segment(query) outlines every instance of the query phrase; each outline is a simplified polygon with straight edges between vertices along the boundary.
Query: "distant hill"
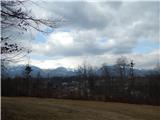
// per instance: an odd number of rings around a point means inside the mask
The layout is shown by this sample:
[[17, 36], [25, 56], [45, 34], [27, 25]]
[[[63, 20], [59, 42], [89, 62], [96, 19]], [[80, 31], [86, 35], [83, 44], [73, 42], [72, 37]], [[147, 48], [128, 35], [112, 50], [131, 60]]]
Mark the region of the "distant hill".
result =
[[[55, 69], [41, 69], [35, 66], [31, 66], [32, 69], [31, 74], [32, 77], [37, 77], [37, 76], [40, 72], [41, 77], [45, 77], [43, 78], [50, 76], [48, 77], [53, 77], [57, 76], [55, 77], [64, 76], [75, 76], [76, 74], [76, 72], [70, 69], [68, 69], [64, 67], [59, 67]], [[8, 74], [10, 77], [14, 77], [18, 76], [22, 77], [24, 74], [25, 70], [25, 66], [23, 65], [18, 65], [20, 66], [9, 67], [8, 70]]]
[[[31, 66], [32, 70], [31, 75], [33, 77], [37, 77], [38, 73], [40, 73], [41, 77], [58, 77], [63, 76], [61, 77], [70, 76], [75, 76], [77, 75], [77, 71], [76, 70], [68, 69], [64, 67], [59, 67], [55, 69], [41, 69], [35, 66]], [[8, 68], [8, 74], [10, 77], [21, 76], [21, 78], [24, 74], [24, 72], [25, 66], [23, 65], [18, 65], [20, 66], [16, 66]], [[137, 76], [144, 76], [154, 71], [152, 70], [138, 69], [134, 69], [134, 74]], [[110, 75], [115, 76], [117, 75], [117, 72], [115, 67], [113, 66], [106, 66], [110, 74]], [[95, 72], [97, 75], [101, 75], [102, 73], [102, 69], [100, 68], [98, 69], [96, 69]]]

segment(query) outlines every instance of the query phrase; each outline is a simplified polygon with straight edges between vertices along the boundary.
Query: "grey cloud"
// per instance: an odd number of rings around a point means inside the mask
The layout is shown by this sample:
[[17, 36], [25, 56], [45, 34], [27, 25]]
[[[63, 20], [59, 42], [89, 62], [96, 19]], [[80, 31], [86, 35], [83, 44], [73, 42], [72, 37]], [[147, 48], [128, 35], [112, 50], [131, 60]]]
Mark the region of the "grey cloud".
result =
[[[100, 3], [78, 2], [49, 2], [48, 9], [52, 11], [53, 11], [53, 13], [64, 17], [64, 18], [69, 20], [72, 27], [72, 29], [76, 29], [81, 31], [85, 31], [90, 30], [92, 33], [92, 35], [88, 34], [88, 35], [84, 34], [77, 36], [76, 41], [79, 41], [84, 43], [82, 44], [87, 44], [88, 43], [84, 41], [92, 42], [91, 43], [96, 40], [95, 39], [99, 37], [104, 36], [110, 37], [116, 40], [117, 44], [117, 48], [119, 49], [118, 45], [122, 45], [119, 47], [124, 49], [124, 53], [126, 47], [126, 52], [132, 51], [128, 49], [130, 48], [131, 49], [136, 45], [138, 40], [145, 37], [146, 38], [150, 37], [152, 39], [154, 35], [155, 37], [156, 32], [155, 27], [157, 25], [152, 22], [153, 18], [155, 18], [157, 14], [157, 7], [156, 9], [157, 3], [155, 2], [123, 2], [125, 3], [119, 2], [110, 2]], [[141, 21], [142, 23], [134, 26], [132, 29], [127, 27], [134, 25], [136, 21]], [[128, 36], [127, 41], [124, 37]], [[103, 10], [99, 10], [99, 8], [101, 9]], [[91, 50], [85, 49], [89, 51]]]
[[[50, 50], [46, 51], [41, 50], [40, 54], [41, 53], [50, 56], [65, 56], [63, 57], [72, 56], [95, 55], [101, 55], [109, 53], [113, 55], [132, 54], [132, 51], [136, 46], [139, 41], [146, 39], [153, 41], [157, 41], [157, 37], [158, 33], [157, 27], [160, 22], [158, 18], [159, 13], [158, 10], [158, 6], [160, 2], [99, 2], [95, 3], [87, 2], [46, 2], [45, 6], [47, 11], [54, 16], [59, 16], [63, 17], [69, 21], [67, 28], [71, 29], [70, 33], [74, 32], [76, 34], [74, 37], [74, 45], [67, 47], [59, 46], [53, 47], [47, 43], [45, 44], [50, 46]], [[115, 44], [109, 47], [100, 44], [100, 41], [97, 42], [97, 40], [105, 36], [108, 39], [114, 39]], [[39, 50], [35, 50], [38, 52]]]
[[49, 9], [54, 12], [57, 16], [61, 16], [68, 20], [71, 26], [76, 27], [80, 29], [102, 29], [106, 27], [111, 17], [111, 15], [107, 15], [107, 11], [104, 13], [100, 12], [97, 7], [97, 4], [90, 2], [55, 2], [51, 5], [48, 5], [48, 9]]

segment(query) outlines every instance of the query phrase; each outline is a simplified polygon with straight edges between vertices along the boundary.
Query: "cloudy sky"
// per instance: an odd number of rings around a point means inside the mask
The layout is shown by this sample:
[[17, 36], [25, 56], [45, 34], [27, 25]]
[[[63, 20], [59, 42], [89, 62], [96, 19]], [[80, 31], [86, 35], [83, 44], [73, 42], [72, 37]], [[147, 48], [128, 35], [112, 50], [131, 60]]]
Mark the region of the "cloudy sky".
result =
[[119, 2], [86, 2], [82, 1], [76, 2], [72, 1], [68, 2], [60, 2], [43, 1], [37, 2], [30, 7], [33, 12], [37, 17], [48, 18], [53, 19], [62, 18], [66, 21], [56, 29], [53, 30], [50, 34], [46, 35], [39, 33], [35, 33], [34, 37], [30, 38], [32, 42], [27, 43], [32, 47], [32, 52], [30, 55], [30, 64], [46, 69], [51, 68], [55, 68], [61, 66], [72, 68], [75, 68], [79, 65], [86, 61], [90, 64], [94, 66], [99, 66], [103, 63], [108, 63], [106, 64], [111, 65], [115, 63], [116, 59], [122, 56], [126, 56], [130, 60], [134, 60], [136, 64], [136, 67], [143, 68], [152, 68], [156, 66], [160, 53], [159, 48], [160, 50], [159, 42], [158, 38], [160, 37], [159, 31], [160, 15], [160, 8], [157, 8], [160, 6], [160, 2], [125, 2], [127, 1]]

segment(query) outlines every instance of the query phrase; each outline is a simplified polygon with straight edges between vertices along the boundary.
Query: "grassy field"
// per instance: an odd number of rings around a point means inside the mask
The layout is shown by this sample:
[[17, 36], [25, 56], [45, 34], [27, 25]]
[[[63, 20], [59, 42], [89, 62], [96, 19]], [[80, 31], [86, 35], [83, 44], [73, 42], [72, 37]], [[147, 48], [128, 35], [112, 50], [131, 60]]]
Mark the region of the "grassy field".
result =
[[156, 106], [139, 105], [129, 104], [118, 103], [106, 102], [86, 101], [74, 100], [49, 99], [38, 98], [16, 97], [12, 98], [6, 97], [2, 97], [1, 101], [2, 115], [2, 120], [160, 120], [160, 107]]

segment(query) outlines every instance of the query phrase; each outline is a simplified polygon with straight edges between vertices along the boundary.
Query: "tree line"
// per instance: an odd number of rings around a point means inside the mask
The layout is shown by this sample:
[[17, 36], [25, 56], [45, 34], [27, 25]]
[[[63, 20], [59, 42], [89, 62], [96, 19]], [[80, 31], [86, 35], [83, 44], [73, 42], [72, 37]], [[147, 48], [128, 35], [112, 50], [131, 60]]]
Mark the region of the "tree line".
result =
[[8, 77], [2, 78], [2, 96], [29, 96], [36, 97], [53, 98], [80, 99], [93, 100], [112, 101], [121, 102], [134, 103], [145, 104], [160, 105], [160, 74], [158, 70], [153, 71], [149, 74], [144, 76], [139, 76], [135, 74], [134, 70], [134, 62], [132, 61], [128, 63], [126, 58], [122, 57], [116, 60], [117, 61], [114, 67], [116, 75], [111, 74], [111, 72], [107, 65], [102, 65], [100, 69], [102, 74], [97, 74], [95, 68], [89, 65], [85, 64], [78, 67], [77, 74], [76, 76], [66, 77], [52, 77], [44, 78], [38, 73], [36, 78], [32, 78], [30, 75], [31, 70], [27, 65], [24, 73], [24, 77], [20, 77], [10, 78]]

